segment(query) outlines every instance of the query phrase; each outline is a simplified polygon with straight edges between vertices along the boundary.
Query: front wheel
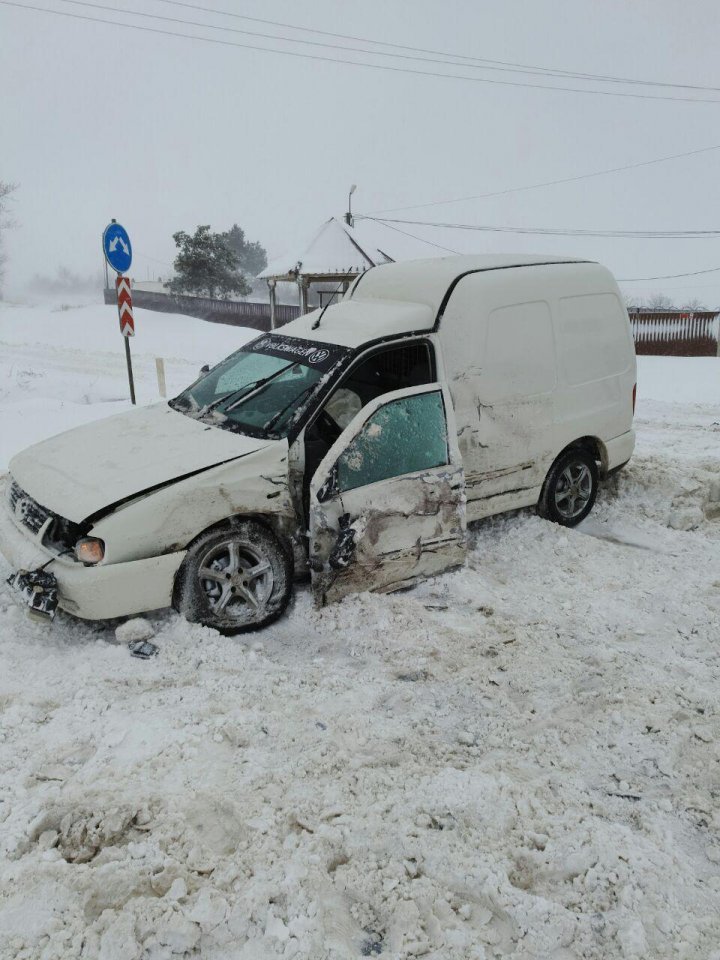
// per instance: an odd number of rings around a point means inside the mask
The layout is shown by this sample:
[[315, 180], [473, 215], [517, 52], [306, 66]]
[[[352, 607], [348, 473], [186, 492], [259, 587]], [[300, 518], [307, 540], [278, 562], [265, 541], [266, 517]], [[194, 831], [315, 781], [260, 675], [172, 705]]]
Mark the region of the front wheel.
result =
[[200, 536], [190, 548], [176, 578], [173, 600], [174, 608], [188, 620], [212, 627], [228, 636], [262, 628], [281, 616], [288, 604], [292, 587], [292, 554], [284, 548], [272, 531], [254, 520], [238, 519], [223, 527], [211, 530]]
[[571, 449], [560, 455], [551, 468], [547, 476], [538, 505], [538, 512], [547, 519], [567, 527], [575, 526], [585, 519], [591, 510], [597, 497], [599, 478], [598, 467], [593, 455], [582, 449]]

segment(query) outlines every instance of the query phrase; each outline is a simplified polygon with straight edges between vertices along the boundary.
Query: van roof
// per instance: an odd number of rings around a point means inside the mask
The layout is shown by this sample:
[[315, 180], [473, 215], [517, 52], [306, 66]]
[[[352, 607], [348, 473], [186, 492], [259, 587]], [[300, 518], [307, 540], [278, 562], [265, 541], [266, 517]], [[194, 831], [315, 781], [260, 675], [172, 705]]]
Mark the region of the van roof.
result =
[[447, 294], [454, 282], [467, 273], [556, 264], [591, 264], [595, 262], [581, 259], [540, 255], [498, 255], [457, 256], [409, 261], [379, 265], [360, 275], [341, 302], [328, 307], [323, 316], [319, 329], [313, 331], [312, 326], [319, 316], [321, 310], [316, 310], [279, 328], [285, 335], [355, 347], [381, 337], [432, 330]]

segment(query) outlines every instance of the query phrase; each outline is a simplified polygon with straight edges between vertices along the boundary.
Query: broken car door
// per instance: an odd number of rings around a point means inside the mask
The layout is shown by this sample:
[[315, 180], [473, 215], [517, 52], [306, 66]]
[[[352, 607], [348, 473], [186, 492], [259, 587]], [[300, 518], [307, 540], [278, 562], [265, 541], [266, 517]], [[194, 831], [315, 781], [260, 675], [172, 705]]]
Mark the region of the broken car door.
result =
[[464, 562], [466, 528], [464, 474], [457, 443], [455, 423], [449, 391], [437, 383], [386, 393], [363, 408], [333, 445], [313, 477], [310, 490], [310, 560], [314, 598], [318, 605], [335, 601], [352, 592], [396, 589], [421, 577], [432, 576]]

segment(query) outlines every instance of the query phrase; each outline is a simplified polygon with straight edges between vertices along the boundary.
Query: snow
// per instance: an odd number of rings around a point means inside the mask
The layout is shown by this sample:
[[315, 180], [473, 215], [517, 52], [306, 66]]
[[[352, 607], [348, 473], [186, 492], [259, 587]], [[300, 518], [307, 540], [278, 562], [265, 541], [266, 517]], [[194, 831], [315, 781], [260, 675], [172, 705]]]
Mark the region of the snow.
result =
[[[24, 447], [77, 425], [131, 408], [124, 349], [115, 307], [96, 304], [75, 308], [13, 306], [0, 303], [0, 414], [4, 426], [0, 434], [0, 470], [6, 468], [11, 457]], [[136, 335], [130, 341], [138, 403], [151, 403], [159, 399], [155, 358], [164, 358], [168, 396], [173, 396], [195, 379], [204, 363], [215, 363], [257, 335], [257, 331], [221, 324], [214, 324], [186, 316], [153, 312], [135, 307]]]
[[664, 402], [712, 405], [716, 407], [720, 402], [720, 362], [714, 357], [673, 358], [658, 356], [643, 356], [638, 360], [641, 373], [641, 383], [638, 388], [638, 397]]
[[[720, 442], [720, 359], [639, 358], [637, 452], [628, 468], [606, 485], [590, 518], [574, 532], [546, 523], [527, 510], [476, 525], [467, 566], [395, 596], [360, 595], [317, 612], [303, 584], [286, 616], [262, 633], [230, 639], [163, 611], [146, 618], [160, 655], [142, 662], [115, 640], [116, 623], [92, 626], [59, 614], [51, 629], [29, 620], [5, 591], [0, 595], [0, 959], [170, 960], [179, 957], [227, 960], [390, 958], [556, 960], [703, 960], [716, 955], [720, 938], [720, 814], [717, 807], [720, 561]], [[0, 306], [2, 456], [37, 438], [125, 407], [125, 361], [112, 307], [91, 307], [63, 312]], [[133, 345], [142, 402], [157, 399], [153, 357], [165, 356], [172, 391], [251, 335], [250, 331], [140, 311]], [[671, 519], [685, 510], [696, 518], [693, 529], [676, 529]]]

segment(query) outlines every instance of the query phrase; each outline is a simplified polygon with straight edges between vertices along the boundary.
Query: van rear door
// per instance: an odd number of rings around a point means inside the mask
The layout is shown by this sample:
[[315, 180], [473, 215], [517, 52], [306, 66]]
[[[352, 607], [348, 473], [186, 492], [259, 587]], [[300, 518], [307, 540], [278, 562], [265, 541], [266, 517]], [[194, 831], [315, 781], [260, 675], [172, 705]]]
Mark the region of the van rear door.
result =
[[360, 411], [328, 452], [312, 479], [310, 490], [310, 562], [314, 600], [320, 606], [340, 599], [350, 593], [371, 590], [388, 591], [411, 584], [418, 578], [435, 575], [464, 562], [466, 529], [464, 472], [457, 444], [455, 420], [448, 388], [436, 383], [396, 391], [377, 398]]

